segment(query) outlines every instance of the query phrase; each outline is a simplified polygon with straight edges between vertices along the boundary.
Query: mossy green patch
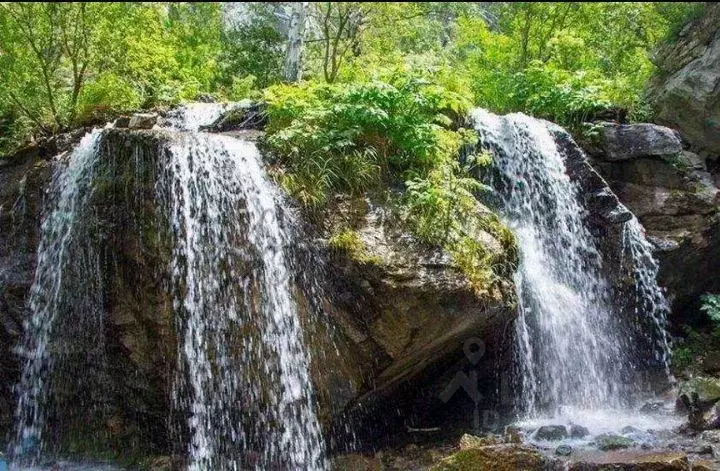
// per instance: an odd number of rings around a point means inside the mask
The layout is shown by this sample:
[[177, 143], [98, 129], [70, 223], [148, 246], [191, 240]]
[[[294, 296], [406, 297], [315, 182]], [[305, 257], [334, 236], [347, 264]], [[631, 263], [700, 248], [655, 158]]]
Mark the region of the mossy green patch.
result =
[[366, 245], [360, 236], [357, 232], [349, 229], [345, 229], [338, 233], [331, 236], [328, 242], [331, 249], [335, 251], [347, 254], [351, 259], [364, 264], [372, 264], [379, 265], [383, 263], [382, 258], [371, 254], [368, 250]]

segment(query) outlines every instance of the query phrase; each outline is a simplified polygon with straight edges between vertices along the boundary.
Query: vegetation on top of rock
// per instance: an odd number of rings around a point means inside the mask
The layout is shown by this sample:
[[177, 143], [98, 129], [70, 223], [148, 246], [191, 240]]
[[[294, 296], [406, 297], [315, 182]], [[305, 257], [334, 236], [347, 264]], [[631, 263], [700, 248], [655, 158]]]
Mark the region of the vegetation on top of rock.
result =
[[712, 321], [718, 326], [720, 326], [720, 295], [706, 294], [701, 297], [702, 305], [701, 310], [705, 312]]
[[537, 450], [529, 446], [512, 444], [502, 444], [498, 445], [484, 446], [474, 448], [465, 448], [444, 459], [432, 469], [436, 471], [483, 471], [487, 470], [506, 471], [524, 470], [529, 471], [542, 471], [549, 468], [550, 460]]
[[269, 120], [267, 143], [287, 172], [278, 176], [284, 186], [306, 206], [322, 206], [332, 192], [359, 194], [380, 184], [393, 185], [418, 176], [425, 177], [430, 171], [457, 159], [459, 147], [475, 134], [452, 130], [451, 126], [469, 110], [471, 104], [461, 96], [442, 87], [406, 74], [391, 74], [385, 81], [375, 80], [351, 84], [309, 84], [272, 86], [266, 93]]
[[[470, 105], [463, 97], [445, 88], [416, 76], [396, 72], [387, 74], [386, 81], [378, 79], [352, 84], [308, 84], [275, 86], [267, 90], [268, 118], [266, 145], [274, 160], [274, 174], [281, 184], [307, 208], [320, 211], [334, 195], [361, 195], [371, 191], [382, 192], [387, 188], [400, 189], [399, 205], [405, 222], [420, 241], [448, 249], [459, 267], [479, 291], [486, 291], [499, 277], [510, 273], [515, 262], [514, 236], [493, 213], [480, 207], [477, 198], [487, 187], [470, 175], [471, 169], [491, 163], [490, 154], [465, 152], [464, 165], [457, 159], [463, 149], [473, 149], [477, 141], [476, 132], [458, 126]], [[509, 256], [499, 261], [478, 235], [481, 231], [489, 233], [498, 239]], [[334, 235], [330, 242], [348, 245], [348, 233], [342, 232]]]

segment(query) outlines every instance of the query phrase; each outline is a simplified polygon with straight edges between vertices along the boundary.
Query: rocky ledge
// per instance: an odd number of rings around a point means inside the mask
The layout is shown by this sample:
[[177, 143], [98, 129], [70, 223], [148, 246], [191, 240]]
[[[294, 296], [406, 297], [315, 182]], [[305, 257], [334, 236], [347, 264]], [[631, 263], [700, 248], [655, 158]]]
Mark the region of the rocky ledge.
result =
[[666, 288], [673, 304], [674, 320], [684, 323], [684, 314], [695, 307], [700, 294], [720, 291], [720, 225], [718, 217], [718, 190], [714, 177], [708, 170], [706, 159], [687, 149], [677, 131], [653, 124], [626, 124], [602, 123], [599, 128], [599, 136], [591, 143], [586, 143], [585, 147], [592, 159], [592, 164], [603, 176], [619, 199], [636, 215], [646, 230], [648, 238], [655, 244], [660, 265], [659, 283]]
[[409, 445], [401, 449], [380, 452], [372, 455], [349, 454], [334, 457], [332, 469], [348, 471], [418, 470], [441, 471], [485, 471], [489, 470], [506, 471], [657, 471], [704, 471], [717, 469], [718, 463], [710, 459], [689, 455], [683, 451], [664, 449], [657, 450], [635, 449], [603, 452], [596, 450], [574, 450], [570, 445], [559, 445], [555, 451], [522, 442], [517, 435], [510, 433], [501, 436], [489, 435], [483, 437], [464, 435], [457, 445], [435, 446]]

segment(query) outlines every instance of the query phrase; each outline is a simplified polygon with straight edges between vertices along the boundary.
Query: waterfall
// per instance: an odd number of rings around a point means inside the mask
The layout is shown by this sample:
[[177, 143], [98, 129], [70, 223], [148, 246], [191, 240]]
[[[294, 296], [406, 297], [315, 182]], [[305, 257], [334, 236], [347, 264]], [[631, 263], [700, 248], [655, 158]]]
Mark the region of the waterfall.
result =
[[[192, 134], [177, 139], [167, 150], [170, 159], [159, 185], [170, 205], [172, 228], [176, 238], [172, 268], [176, 308], [183, 320], [179, 370], [187, 372], [188, 388], [177, 400], [188, 402], [191, 439], [189, 453], [192, 469], [234, 469], [283, 467], [290, 469], [318, 469], [323, 468], [322, 439], [313, 401], [308, 357], [296, 305], [291, 290], [292, 276], [288, 268], [287, 249], [291, 242], [282, 225], [277, 192], [264, 174], [259, 153], [254, 144], [223, 136]], [[240, 342], [242, 349], [232, 352], [228, 345]], [[248, 450], [256, 450], [261, 456], [252, 458]], [[238, 406], [247, 407], [248, 411], [237, 411]], [[254, 430], [246, 429], [254, 421]]]
[[234, 103], [190, 103], [174, 109], [168, 115], [166, 127], [173, 130], [197, 132], [201, 126], [210, 125], [223, 115], [223, 113], [234, 106]]
[[[93, 190], [93, 182], [98, 164], [98, 146], [102, 131], [97, 129], [84, 136], [69, 158], [67, 164], [57, 163], [50, 192], [50, 208], [41, 226], [41, 238], [37, 254], [37, 267], [29, 299], [30, 319], [25, 323], [23, 341], [17, 350], [22, 361], [21, 380], [16, 389], [18, 398], [14, 454], [35, 459], [46, 447], [46, 424], [51, 414], [62, 413], [67, 406], [58, 398], [61, 394], [79, 404], [86, 398], [84, 387], [100, 387], [100, 384], [87, 384], [99, 375], [90, 373], [104, 367], [102, 340], [104, 316], [100, 286], [100, 260], [96, 245], [92, 238], [92, 226], [87, 220], [92, 210], [89, 204]], [[83, 403], [83, 413], [86, 420], [92, 413], [93, 403]]]
[[[564, 158], [551, 131], [552, 124], [520, 114], [497, 116], [482, 110], [475, 110], [473, 117], [483, 145], [493, 153], [495, 166], [494, 182], [500, 211], [516, 235], [520, 251], [520, 264], [515, 279], [520, 302], [516, 330], [518, 360], [522, 382], [522, 417], [532, 419], [546, 416], [590, 420], [586, 415], [604, 411], [617, 411], [631, 406], [630, 400], [639, 387], [635, 380], [638, 361], [629, 351], [638, 330], [624, 323], [628, 320], [617, 310], [612, 287], [603, 271], [603, 257], [587, 223], [588, 212], [582, 202], [581, 187], [568, 176]], [[667, 363], [669, 349], [664, 331], [667, 304], [655, 280], [657, 269], [637, 221], [625, 222], [624, 237], [625, 251], [635, 269], [638, 316], [648, 316], [656, 326], [661, 360]]]
[[[296, 299], [295, 273], [289, 266], [296, 242], [294, 216], [264, 171], [261, 156], [254, 143], [230, 137], [196, 132], [201, 127], [217, 119], [228, 105], [194, 104], [173, 111], [165, 127], [152, 132], [151, 142], [157, 142], [155, 182], [157, 217], [164, 222], [173, 243], [167, 269], [157, 270], [173, 301], [177, 340], [177, 370], [174, 375], [172, 401], [175, 410], [170, 419], [177, 437], [187, 437], [187, 453], [190, 469], [323, 469], [327, 467], [310, 372], [310, 361]], [[104, 365], [107, 308], [103, 297], [102, 228], [93, 199], [98, 172], [119, 163], [112, 158], [101, 160], [104, 132], [97, 129], [83, 138], [64, 166], [59, 166], [49, 196], [50, 210], [43, 223], [35, 278], [29, 305], [32, 316], [26, 327], [26, 340], [20, 352], [25, 360], [18, 389], [17, 428], [13, 454], [19, 461], [33, 461], [46, 451], [46, 428], [61, 436], [57, 419], [75, 403], [73, 420], [90, 421], [108, 393]], [[129, 198], [143, 197], [141, 192], [130, 193]], [[98, 421], [95, 431], [108, 427]], [[66, 451], [61, 443], [52, 452]], [[138, 167], [139, 150], [133, 154]]]

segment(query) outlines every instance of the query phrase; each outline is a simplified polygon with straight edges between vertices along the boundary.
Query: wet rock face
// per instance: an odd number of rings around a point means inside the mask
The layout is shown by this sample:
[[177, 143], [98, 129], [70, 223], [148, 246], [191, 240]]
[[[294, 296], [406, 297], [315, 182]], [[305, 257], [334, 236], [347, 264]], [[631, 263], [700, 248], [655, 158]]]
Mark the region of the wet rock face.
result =
[[[39, 223], [42, 210], [45, 186], [50, 180], [52, 175], [51, 164], [45, 159], [51, 157], [45, 151], [36, 150], [31, 154], [7, 163], [0, 168], [0, 429], [9, 431], [15, 406], [11, 387], [19, 380], [19, 361], [13, 349], [22, 334], [23, 322], [27, 318], [26, 299], [33, 280], [39, 234]], [[0, 444], [4, 439], [4, 433], [0, 438]]]
[[719, 291], [720, 277], [716, 276], [720, 261], [720, 227], [718, 223], [718, 190], [711, 174], [707, 171], [704, 159], [694, 153], [682, 149], [676, 134], [673, 130], [650, 124], [622, 125], [605, 124], [599, 141], [585, 146], [592, 157], [592, 164], [606, 180], [615, 194], [638, 218], [646, 230], [648, 238], [659, 248], [656, 254], [660, 262], [660, 285], [667, 288], [674, 315], [682, 315], [686, 307], [691, 307], [701, 293]]
[[14, 348], [22, 333], [23, 323], [27, 317], [26, 299], [34, 277], [37, 247], [39, 240], [45, 190], [52, 178], [53, 157], [66, 154], [85, 133], [87, 129], [80, 129], [40, 141], [16, 152], [12, 155], [0, 157], [0, 431], [0, 450], [7, 436], [4, 432], [10, 430], [15, 407], [12, 389], [19, 379], [19, 359]]
[[653, 101], [658, 122], [679, 130], [697, 152], [715, 157], [720, 156], [720, 33], [718, 27], [720, 23], [720, 4], [708, 2], [705, 13], [697, 19], [685, 26], [674, 43], [661, 47], [657, 54], [657, 62], [661, 73], [657, 77], [649, 95]]
[[[357, 395], [348, 403], [349, 411], [363, 411], [357, 421], [367, 424], [369, 434], [392, 430], [438, 426], [439, 417], [449, 417], [471, 427], [472, 411], [463, 409], [477, 399], [473, 394], [486, 395], [482, 402], [488, 406], [493, 400], [486, 392], [497, 388], [499, 362], [506, 361], [501, 342], [510, 340], [505, 331], [514, 318], [514, 292], [510, 286], [489, 295], [479, 295], [445, 250], [418, 243], [397, 220], [392, 207], [362, 199], [339, 201], [331, 212], [335, 214], [332, 225], [351, 228], [364, 248], [362, 255], [331, 248], [329, 265], [332, 300], [331, 312], [334, 319], [341, 328], [338, 346], [343, 353], [345, 365], [355, 365], [352, 383]], [[502, 251], [501, 244], [488, 234], [483, 234], [488, 250]], [[395, 410], [389, 413], [385, 408], [390, 402]], [[363, 435], [365, 428], [360, 423], [356, 429]], [[446, 414], [437, 412], [446, 408], [453, 409]], [[463, 385], [473, 384], [468, 392]]]
[[[100, 158], [107, 162], [97, 176], [91, 203], [96, 209], [91, 225], [104, 273], [102, 284], [107, 317], [104, 349], [107, 357], [108, 379], [98, 379], [105, 384], [103, 397], [99, 398], [87, 391], [76, 391], [73, 385], [78, 374], [86, 382], [90, 373], [77, 371], [55, 381], [57, 394], [70, 396], [69, 407], [54, 413], [59, 435], [73, 429], [62, 439], [73, 440], [83, 436], [83, 409], [101, 404], [107, 412], [97, 434], [118, 445], [117, 451], [127, 455], [139, 449], [154, 451], [167, 447], [169, 438], [166, 428], [170, 398], [168, 391], [175, 351], [172, 303], [160, 290], [162, 257], [168, 250], [162, 244], [162, 233], [154, 223], [156, 219], [152, 175], [152, 162], [142, 159], [156, 152], [158, 142], [150, 138], [139, 138], [117, 132], [108, 132], [102, 143]], [[81, 130], [70, 137], [28, 150], [24, 155], [14, 155], [0, 170], [0, 336], [0, 430], [11, 432], [15, 403], [11, 388], [18, 382], [21, 362], [14, 350], [21, 340], [23, 323], [31, 316], [27, 304], [36, 266], [36, 254], [49, 186], [55, 167], [66, 165], [72, 146], [85, 132]], [[83, 449], [80, 443], [52, 444], [59, 445]]]

